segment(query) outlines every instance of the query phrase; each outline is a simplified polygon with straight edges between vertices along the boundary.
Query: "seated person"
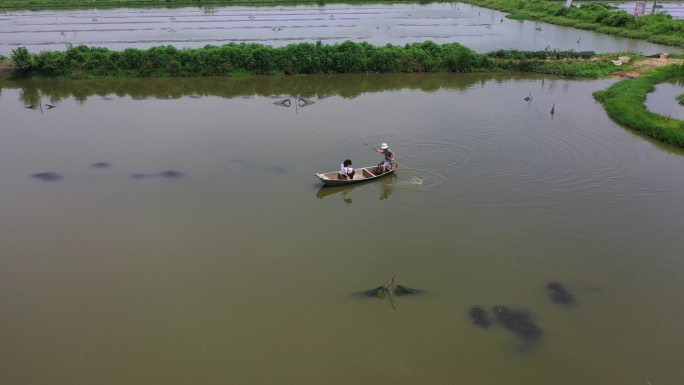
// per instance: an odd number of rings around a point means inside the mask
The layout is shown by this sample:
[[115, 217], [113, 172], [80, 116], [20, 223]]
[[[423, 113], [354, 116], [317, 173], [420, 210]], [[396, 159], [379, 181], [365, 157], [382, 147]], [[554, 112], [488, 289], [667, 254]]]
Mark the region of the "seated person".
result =
[[381, 174], [393, 168], [396, 161], [395, 154], [391, 151], [386, 143], [382, 143], [381, 147], [377, 151], [384, 156], [383, 160], [379, 163], [376, 170], [376, 174]]
[[355, 172], [355, 170], [351, 167], [352, 163], [350, 159], [345, 159], [342, 165], [341, 164], [340, 174], [344, 177], [348, 179], [353, 179]]

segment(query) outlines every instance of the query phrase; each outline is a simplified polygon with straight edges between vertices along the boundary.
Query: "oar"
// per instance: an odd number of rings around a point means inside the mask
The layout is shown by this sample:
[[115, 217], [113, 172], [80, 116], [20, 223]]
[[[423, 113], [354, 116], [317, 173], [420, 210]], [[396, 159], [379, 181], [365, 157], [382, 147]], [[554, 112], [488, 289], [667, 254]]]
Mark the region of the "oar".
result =
[[[423, 180], [423, 178], [422, 178], [415, 173], [412, 169], [404, 165], [399, 163], [400, 162], [395, 162], [397, 165], [407, 170], [422, 182]], [[364, 142], [363, 143], [363, 144], [376, 151], [380, 151], [378, 149]]]

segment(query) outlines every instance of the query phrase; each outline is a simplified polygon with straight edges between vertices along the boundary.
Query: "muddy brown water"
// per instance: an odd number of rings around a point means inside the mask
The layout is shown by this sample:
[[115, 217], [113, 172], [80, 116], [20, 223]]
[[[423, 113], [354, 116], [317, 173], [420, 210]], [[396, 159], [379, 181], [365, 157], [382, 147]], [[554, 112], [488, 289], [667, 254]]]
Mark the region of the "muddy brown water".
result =
[[679, 52], [677, 48], [543, 23], [505, 19], [505, 13], [461, 3], [395, 4], [349, 5], [342, 4], [269, 7], [236, 7], [149, 9], [125, 9], [46, 11], [13, 11], [0, 14], [0, 55], [9, 55], [13, 49], [23, 45], [33, 52], [44, 50], [63, 50], [72, 45], [98, 46], [121, 50], [131, 47], [144, 48], [162, 45], [172, 45], [178, 47], [202, 47], [208, 44], [216, 45], [245, 42], [282, 46], [293, 43], [321, 41], [330, 44], [346, 41], [365, 41], [375, 45], [402, 44], [432, 40], [439, 43], [458, 42], [480, 52], [504, 49], [537, 50], [550, 49], [605, 52], [635, 51], [650, 54], [661, 52]]
[[[455, 384], [676, 384], [684, 381], [681, 365], [684, 312], [681, 307], [684, 237], [684, 157], [680, 151], [655, 144], [614, 124], [590, 95], [614, 80], [580, 81], [535, 76], [430, 74], [426, 75], [365, 75], [215, 79], [171, 79], [3, 82], [0, 91], [0, 383], [72, 385], [115, 384]], [[425, 179], [421, 185], [406, 169], [378, 182], [346, 188], [323, 189], [312, 173], [336, 169], [345, 157], [358, 166], [374, 164], [379, 158], [362, 143], [388, 142], [401, 161]], [[498, 325], [483, 330], [467, 314], [474, 304], [489, 310], [498, 304], [529, 311], [542, 330], [541, 339], [528, 342]], [[396, 273], [398, 284], [425, 290], [424, 295], [394, 298], [394, 309], [387, 299], [353, 297], [352, 293], [382, 285]], [[560, 281], [577, 301], [573, 307], [553, 303], [545, 286], [549, 281]], [[133, 173], [156, 173], [169, 170], [183, 173], [180, 178], [131, 178]], [[64, 176], [56, 181], [34, 180], [31, 174], [52, 171]], [[290, 98], [290, 107], [273, 103]], [[532, 103], [521, 100], [531, 92]]]

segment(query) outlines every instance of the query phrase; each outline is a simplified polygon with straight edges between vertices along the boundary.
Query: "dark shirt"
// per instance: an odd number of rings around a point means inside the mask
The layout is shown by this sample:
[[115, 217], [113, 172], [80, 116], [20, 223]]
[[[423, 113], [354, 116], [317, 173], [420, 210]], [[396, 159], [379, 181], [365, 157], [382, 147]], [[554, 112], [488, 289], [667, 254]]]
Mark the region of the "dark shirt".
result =
[[385, 149], [381, 151], [384, 155], [386, 161], [391, 162], [393, 159], [394, 155], [393, 151], [392, 153], [389, 149]]

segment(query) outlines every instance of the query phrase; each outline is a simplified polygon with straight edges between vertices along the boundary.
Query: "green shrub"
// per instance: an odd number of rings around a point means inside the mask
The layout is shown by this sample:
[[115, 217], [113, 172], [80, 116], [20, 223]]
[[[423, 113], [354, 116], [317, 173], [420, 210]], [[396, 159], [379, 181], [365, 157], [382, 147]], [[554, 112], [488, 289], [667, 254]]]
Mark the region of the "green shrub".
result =
[[24, 47], [20, 47], [16, 49], [13, 49], [11, 57], [15, 65], [15, 72], [21, 75], [25, 75], [30, 73], [35, 70], [35, 64], [36, 66], [35, 57]]

